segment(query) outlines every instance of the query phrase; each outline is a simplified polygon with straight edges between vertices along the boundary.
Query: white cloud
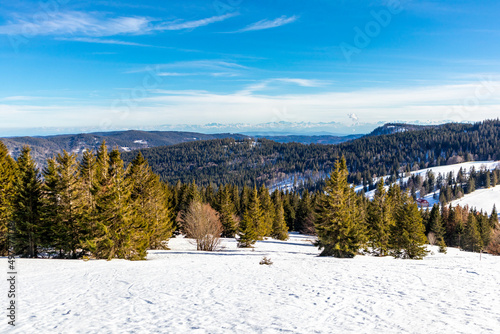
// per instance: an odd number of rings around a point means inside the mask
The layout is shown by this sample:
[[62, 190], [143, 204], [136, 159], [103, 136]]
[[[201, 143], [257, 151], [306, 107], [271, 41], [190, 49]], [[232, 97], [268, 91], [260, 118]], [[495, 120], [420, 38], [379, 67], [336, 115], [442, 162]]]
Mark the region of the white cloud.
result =
[[305, 79], [291, 78], [276, 78], [272, 79], [269, 79], [250, 85], [246, 87], [242, 90], [238, 92], [238, 94], [247, 95], [257, 91], [262, 91], [269, 88], [272, 84], [281, 83], [290, 84], [294, 84], [303, 87], [316, 87], [325, 86], [326, 82], [318, 80]]
[[120, 17], [108, 19], [90, 15], [83, 12], [70, 11], [66, 12], [58, 12], [47, 16], [45, 20], [30, 20], [26, 18], [19, 18], [13, 22], [0, 26], [0, 34], [21, 35], [33, 36], [36, 35], [64, 35], [75, 34], [98, 37], [125, 34], [137, 34], [144, 33], [150, 30], [150, 20], [143, 17]]
[[254, 23], [249, 25], [246, 27], [235, 32], [244, 32], [262, 30], [274, 28], [278, 27], [294, 22], [299, 18], [296, 15], [289, 17], [285, 16], [282, 16], [273, 20], [269, 20], [265, 19]]
[[155, 27], [154, 30], [177, 30], [192, 29], [208, 25], [214, 23], [226, 20], [227, 19], [239, 15], [238, 13], [231, 13], [219, 16], [214, 16], [209, 18], [193, 21], [188, 21], [184, 22], [178, 21], [166, 23], [161, 24]]
[[[500, 107], [500, 81], [491, 81], [486, 85], [476, 82], [459, 85], [442, 85], [396, 89], [378, 89], [302, 94], [267, 95], [262, 91], [245, 94], [236, 93], [222, 94], [205, 91], [183, 90], [149, 90], [145, 97], [114, 104], [119, 109], [113, 109], [109, 100], [93, 101], [95, 105], [59, 104], [51, 106], [39, 106], [43, 103], [32, 100], [24, 105], [10, 104], [6, 101], [0, 104], [0, 118], [6, 120], [4, 127], [50, 126], [98, 125], [102, 122], [118, 127], [133, 127], [167, 124], [243, 123], [259, 123], [292, 119], [297, 122], [341, 122], [349, 126], [355, 118], [346, 116], [353, 114], [364, 123], [386, 122], [395, 120], [406, 121], [417, 120], [439, 122], [450, 120], [457, 121], [477, 121], [489, 118], [497, 118]], [[286, 113], [279, 112], [286, 109]]]
[[151, 45], [150, 45], [132, 42], [122, 41], [121, 40], [109, 39], [92, 38], [86, 37], [73, 37], [71, 38], [57, 38], [57, 40], [70, 41], [80, 42], [91, 43], [106, 44], [123, 45], [132, 46], [151, 47], [155, 47]]
[[216, 16], [194, 21], [159, 22], [142, 16], [107, 18], [97, 13], [89, 13], [73, 11], [67, 11], [65, 12], [57, 12], [46, 16], [45, 19], [25, 17], [18, 17], [6, 24], [0, 26], [0, 35], [23, 35], [27, 36], [46, 35], [64, 36], [67, 35], [75, 35], [97, 37], [102, 37], [120, 35], [138, 35], [150, 33], [154, 31], [175, 30], [192, 29], [204, 26], [227, 19], [236, 15], [236, 13]]

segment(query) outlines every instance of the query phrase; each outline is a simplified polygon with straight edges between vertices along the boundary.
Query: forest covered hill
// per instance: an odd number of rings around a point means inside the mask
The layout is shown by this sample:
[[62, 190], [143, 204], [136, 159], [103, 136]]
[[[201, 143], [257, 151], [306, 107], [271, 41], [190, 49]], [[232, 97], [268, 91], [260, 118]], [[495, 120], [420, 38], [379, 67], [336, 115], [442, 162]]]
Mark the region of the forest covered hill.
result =
[[[157, 174], [170, 183], [195, 181], [203, 186], [212, 182], [216, 184], [231, 183], [238, 185], [270, 185], [293, 175], [304, 180], [328, 173], [337, 159], [344, 154], [350, 171], [350, 182], [357, 184], [370, 182], [373, 175], [386, 175], [429, 167], [475, 160], [500, 160], [500, 120], [488, 120], [483, 122], [471, 124], [450, 123], [438, 126], [429, 126], [388, 134], [367, 136], [336, 145], [330, 145], [290, 143], [279, 143], [265, 139], [245, 139], [241, 140], [229, 138], [192, 142], [169, 146], [141, 149], [142, 153]], [[137, 153], [129, 152], [123, 154], [124, 161], [130, 162]]]
[[118, 148], [121, 152], [125, 152], [143, 148], [171, 145], [191, 141], [227, 138], [243, 139], [249, 137], [239, 134], [206, 134], [191, 132], [165, 131], [143, 131], [131, 130], [129, 131], [101, 132], [82, 134], [75, 134], [35, 137], [16, 137], [0, 138], [0, 139], [7, 147], [11, 155], [16, 159], [19, 154], [23, 146], [28, 145], [32, 150], [32, 155], [39, 165], [44, 165], [47, 159], [65, 150], [70, 153], [82, 154], [86, 150], [96, 150], [103, 140], [105, 140], [109, 148]]

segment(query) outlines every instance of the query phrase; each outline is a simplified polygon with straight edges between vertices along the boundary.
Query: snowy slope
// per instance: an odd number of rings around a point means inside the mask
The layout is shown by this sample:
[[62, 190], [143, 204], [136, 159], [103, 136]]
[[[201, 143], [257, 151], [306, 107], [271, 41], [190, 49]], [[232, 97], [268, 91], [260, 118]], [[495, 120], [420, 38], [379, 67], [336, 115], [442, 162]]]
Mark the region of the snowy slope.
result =
[[478, 210], [482, 210], [491, 214], [494, 205], [496, 204], [497, 212], [500, 208], [500, 185], [496, 185], [498, 186], [487, 189], [480, 189], [475, 191], [470, 194], [466, 195], [460, 199], [451, 202], [452, 206], [456, 206], [458, 205], [463, 206], [467, 205], [471, 208], [475, 208]]
[[[437, 253], [419, 261], [359, 256], [352, 259], [318, 258], [318, 250], [310, 244], [311, 237], [294, 234], [288, 242], [272, 240], [258, 242], [254, 251], [237, 249], [234, 239], [225, 239], [223, 251], [214, 253], [196, 252], [195, 247], [182, 237], [170, 240], [171, 251], [150, 251], [148, 261], [134, 262], [120, 260], [102, 261], [23, 259], [17, 260], [20, 271], [19, 295], [20, 317], [14, 333], [484, 333], [500, 333], [500, 257], [484, 255], [479, 262], [479, 254], [467, 253], [452, 249], [445, 255]], [[263, 256], [269, 256], [274, 263], [270, 266], [258, 265]], [[7, 325], [4, 318], [0, 324], [0, 332], [4, 333]], [[0, 300], [6, 306], [6, 294], [2, 293]], [[6, 291], [5, 280], [0, 289]]]
[[467, 162], [458, 164], [441, 166], [432, 167], [412, 172], [410, 173], [413, 175], [417, 174], [424, 178], [429, 170], [432, 170], [435, 175], [442, 174], [444, 177], [451, 172], [456, 176], [461, 168], [468, 173], [473, 166], [478, 172], [482, 167], [484, 167], [489, 170], [492, 170], [498, 167], [500, 168], [500, 161], [475, 161], [471, 162]]

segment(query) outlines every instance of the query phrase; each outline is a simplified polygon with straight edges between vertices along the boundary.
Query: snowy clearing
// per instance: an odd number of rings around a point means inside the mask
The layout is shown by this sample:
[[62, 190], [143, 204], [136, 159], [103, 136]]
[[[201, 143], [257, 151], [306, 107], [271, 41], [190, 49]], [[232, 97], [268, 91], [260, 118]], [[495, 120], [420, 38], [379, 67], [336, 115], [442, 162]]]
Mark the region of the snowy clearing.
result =
[[453, 207], [459, 205], [463, 207], [467, 205], [471, 208], [475, 208], [479, 211], [482, 210], [491, 214], [494, 205], [496, 204], [497, 212], [500, 207], [500, 185], [487, 189], [479, 189], [459, 199], [452, 201], [451, 204]]
[[[435, 253], [420, 261], [358, 256], [353, 259], [322, 258], [315, 256], [320, 252], [310, 243], [311, 237], [293, 234], [288, 242], [268, 240], [257, 243], [254, 251], [237, 249], [234, 239], [224, 239], [225, 250], [215, 253], [197, 252], [187, 239], [175, 238], [170, 241], [171, 251], [150, 251], [147, 261], [133, 262], [122, 260], [104, 261], [17, 259], [19, 270], [18, 324], [13, 333], [446, 333], [500, 333], [500, 258], [483, 254], [481, 262], [478, 254], [449, 249], [446, 255]], [[275, 263], [270, 266], [258, 264], [265, 255]], [[3, 316], [0, 332], [4, 333], [8, 322]], [[2, 293], [2, 305], [6, 305], [6, 294]]]

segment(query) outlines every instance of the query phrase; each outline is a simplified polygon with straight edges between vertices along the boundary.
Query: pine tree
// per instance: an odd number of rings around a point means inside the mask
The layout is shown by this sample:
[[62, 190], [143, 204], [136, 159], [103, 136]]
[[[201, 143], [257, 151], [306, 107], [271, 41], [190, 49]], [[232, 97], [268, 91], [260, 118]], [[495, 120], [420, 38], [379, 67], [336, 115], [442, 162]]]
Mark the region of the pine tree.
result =
[[[97, 171], [97, 161], [94, 152], [90, 151], [85, 151], [81, 160], [78, 166], [79, 191], [82, 198], [81, 199], [84, 204], [82, 208], [81, 217], [82, 227], [83, 231], [81, 236], [82, 240], [82, 247], [84, 250], [88, 250], [85, 240], [93, 239], [97, 224], [96, 199], [96, 195], [99, 189], [99, 185]], [[106, 163], [108, 158], [106, 151]]]
[[145, 248], [158, 249], [166, 249], [168, 240], [171, 236], [173, 231], [172, 214], [168, 198], [168, 190], [161, 182], [158, 176], [153, 173], [147, 162], [139, 151], [135, 159], [131, 162], [127, 175], [127, 179], [131, 186], [131, 205], [133, 209], [132, 218], [130, 228], [132, 231], [131, 239], [132, 247], [136, 249], [138, 254], [137, 259], [145, 259]]
[[315, 220], [314, 215], [314, 201], [307, 189], [302, 192], [302, 195], [298, 205], [294, 226], [296, 231], [303, 233], [310, 234], [315, 234], [314, 221]]
[[283, 203], [279, 192], [277, 192], [274, 199], [275, 213], [273, 221], [272, 232], [272, 238], [279, 240], [288, 240], [288, 227], [285, 221]]
[[343, 157], [335, 163], [335, 167], [326, 181], [325, 192], [319, 201], [317, 213], [316, 230], [318, 234], [318, 242], [317, 244], [322, 251], [321, 256], [332, 256], [344, 258], [354, 257], [365, 240], [365, 234], [364, 223], [360, 215], [358, 203], [354, 189], [347, 182], [348, 172], [345, 159]]
[[259, 239], [270, 236], [273, 230], [273, 224], [275, 213], [275, 208], [272, 202], [271, 198], [269, 194], [269, 190], [263, 185], [259, 190], [259, 200], [261, 205], [262, 211], [262, 224], [259, 226], [257, 226], [257, 232]]
[[394, 257], [398, 258], [413, 259], [421, 259], [426, 255], [425, 244], [427, 240], [425, 236], [425, 226], [423, 225], [422, 218], [416, 203], [407, 193], [401, 195], [401, 202], [396, 206], [395, 217], [395, 223], [393, 226], [391, 236], [391, 251]]
[[369, 243], [375, 253], [381, 256], [385, 256], [388, 252], [389, 248], [390, 232], [394, 222], [390, 199], [389, 198], [385, 189], [383, 180], [381, 179], [378, 183], [373, 200], [368, 205], [367, 223], [368, 229], [368, 235]]
[[464, 249], [468, 251], [477, 252], [481, 250], [483, 246], [482, 241], [481, 235], [478, 227], [478, 223], [475, 214], [472, 212], [470, 212], [467, 219], [467, 223], [465, 226], [464, 236], [464, 240], [463, 245], [464, 245]]
[[9, 240], [9, 227], [12, 215], [13, 184], [16, 172], [15, 162], [10, 156], [6, 147], [0, 140], [0, 256], [7, 256], [10, 245]]
[[239, 227], [238, 236], [239, 236], [238, 243], [238, 247], [244, 248], [251, 247], [258, 240], [259, 236], [257, 232], [258, 226], [262, 225], [263, 215], [257, 190], [255, 186], [249, 197], [249, 203], [246, 209]]
[[85, 237], [84, 233], [85, 227], [82, 222], [83, 218], [85, 202], [79, 183], [78, 174], [78, 167], [76, 161], [76, 155], [72, 154], [71, 155], [64, 151], [62, 155], [58, 154], [56, 158], [48, 160], [48, 165], [43, 172], [45, 180], [44, 187], [44, 203], [43, 218], [44, 224], [47, 228], [45, 233], [50, 233], [52, 246], [60, 250], [60, 255], [67, 254], [71, 254], [72, 258], [77, 258], [77, 249], [81, 248], [81, 240]]
[[494, 204], [491, 215], [490, 214], [489, 224], [492, 229], [496, 228], [496, 227], [498, 223], [498, 215], [496, 207], [496, 205]]
[[229, 238], [233, 238], [237, 231], [237, 226], [236, 211], [233, 202], [231, 198], [230, 189], [230, 185], [220, 186], [217, 195], [217, 203], [218, 201], [217, 209], [219, 213], [219, 218], [222, 225], [223, 229], [222, 237]]
[[429, 220], [429, 233], [434, 233], [436, 240], [439, 240], [444, 237], [444, 229], [442, 224], [441, 215], [439, 211], [439, 206], [435, 203], [433, 207], [431, 210]]
[[39, 170], [36, 165], [30, 154], [31, 148], [24, 146], [17, 160], [17, 168], [18, 172], [14, 181], [14, 189], [15, 193], [13, 201], [13, 220], [15, 225], [14, 232], [14, 249], [17, 254], [21, 254], [28, 257], [35, 258], [38, 254], [38, 248], [45, 232], [41, 221], [42, 199], [42, 183]]
[[[125, 178], [125, 172], [123, 168], [123, 163], [117, 150], [113, 150], [109, 155], [109, 161], [107, 162], [98, 155], [97, 164], [97, 169], [99, 172], [99, 181], [98, 192], [96, 198], [97, 222], [96, 235], [93, 240], [88, 241], [89, 248], [95, 257], [109, 260], [113, 258], [138, 259], [145, 257], [145, 253], [147, 244], [143, 243], [140, 246], [133, 242], [132, 235], [134, 231], [130, 228], [132, 216], [132, 208], [129, 206], [130, 202], [130, 184]], [[108, 172], [103, 171], [103, 166], [108, 166]]]

